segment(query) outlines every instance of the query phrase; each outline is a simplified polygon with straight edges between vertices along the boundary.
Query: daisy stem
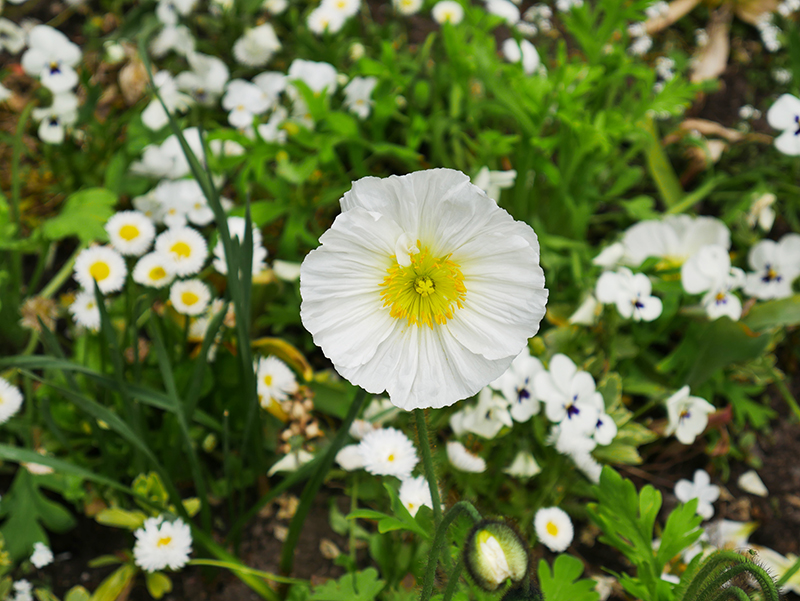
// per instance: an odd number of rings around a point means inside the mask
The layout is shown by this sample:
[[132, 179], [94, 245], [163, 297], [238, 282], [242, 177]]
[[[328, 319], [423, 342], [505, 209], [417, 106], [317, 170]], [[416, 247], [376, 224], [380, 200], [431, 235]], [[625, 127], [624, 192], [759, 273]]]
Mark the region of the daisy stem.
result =
[[772, 367], [771, 366], [770, 371], [774, 379], [774, 382], [776, 386], [791, 410], [799, 421], [800, 419], [800, 407], [789, 389], [784, 382], [784, 375], [779, 372], [776, 368]]
[[438, 527], [442, 520], [442, 513], [438, 482], [435, 473], [432, 459], [431, 448], [424, 409], [418, 408], [414, 410], [415, 415], [417, 430], [425, 474], [430, 491], [433, 508], [435, 526]]
[[54, 295], [61, 287], [67, 279], [71, 276], [75, 260], [78, 254], [88, 247], [88, 243], [81, 243], [61, 268], [41, 291], [38, 296], [47, 299]]

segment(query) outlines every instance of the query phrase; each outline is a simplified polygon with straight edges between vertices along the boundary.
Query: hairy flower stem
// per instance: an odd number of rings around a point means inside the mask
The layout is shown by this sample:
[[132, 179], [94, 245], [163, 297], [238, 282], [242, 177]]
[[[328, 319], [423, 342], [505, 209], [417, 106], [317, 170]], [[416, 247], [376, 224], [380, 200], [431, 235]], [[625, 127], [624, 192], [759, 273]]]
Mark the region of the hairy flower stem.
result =
[[458, 561], [458, 562], [449, 576], [449, 580], [446, 588], [444, 594], [442, 601], [450, 601], [456, 590], [459, 579], [464, 566], [463, 559]]
[[430, 491], [433, 508], [434, 520], [435, 526], [438, 527], [442, 519], [442, 514], [441, 503], [438, 484], [433, 464], [429, 438], [424, 409], [417, 408], [414, 412], [415, 414], [417, 431], [423, 462], [423, 466]]
[[459, 501], [445, 513], [436, 530], [429, 555], [427, 565], [423, 579], [420, 601], [429, 601], [433, 592], [435, 574], [439, 556], [445, 548], [446, 540], [446, 532], [452, 522], [463, 512], [467, 513], [474, 523], [481, 521], [481, 515], [471, 503], [467, 501]]

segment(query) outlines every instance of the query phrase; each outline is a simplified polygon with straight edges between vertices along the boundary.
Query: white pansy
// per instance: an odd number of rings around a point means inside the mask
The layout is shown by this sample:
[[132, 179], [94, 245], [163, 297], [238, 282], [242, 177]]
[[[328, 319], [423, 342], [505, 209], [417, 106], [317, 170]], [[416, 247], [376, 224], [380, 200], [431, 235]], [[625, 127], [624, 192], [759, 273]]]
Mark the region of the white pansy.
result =
[[516, 170], [490, 171], [488, 167], [484, 165], [472, 179], [473, 184], [485, 191], [488, 196], [496, 201], [500, 198], [501, 190], [513, 187], [517, 173]]
[[705, 470], [699, 469], [694, 472], [693, 481], [682, 479], [677, 482], [674, 489], [675, 496], [681, 502], [686, 503], [693, 499], [698, 499], [697, 510], [697, 514], [707, 520], [714, 516], [714, 511], [713, 503], [718, 500], [720, 494], [720, 490], [719, 486], [711, 484], [710, 476]]
[[398, 494], [399, 499], [406, 508], [413, 518], [422, 506], [433, 507], [430, 490], [427, 480], [422, 476], [418, 476], [414, 478], [407, 478], [402, 481]]
[[592, 261], [592, 264], [607, 268], [613, 268], [621, 264], [626, 253], [625, 245], [621, 242], [615, 242], [602, 250]]
[[681, 443], [689, 445], [693, 443], [698, 435], [704, 431], [708, 422], [708, 414], [715, 412], [715, 407], [710, 403], [702, 398], [690, 396], [690, 386], [684, 386], [669, 398], [666, 402], [669, 420], [666, 435], [674, 434]]
[[500, 391], [509, 405], [511, 417], [518, 422], [526, 422], [534, 415], [539, 413], [539, 401], [534, 389], [534, 377], [545, 370], [540, 360], [531, 356], [527, 346], [514, 360], [505, 373], [489, 385], [493, 388]]
[[681, 271], [681, 279], [684, 289], [691, 294], [706, 292], [701, 302], [710, 319], [716, 319], [722, 316], [728, 316], [733, 320], [737, 320], [741, 317], [742, 308], [741, 301], [731, 292], [743, 286], [745, 282], [745, 274], [741, 269], [731, 267], [730, 257], [726, 249], [718, 245], [708, 245], [703, 247], [683, 264]]
[[489, 387], [484, 387], [479, 394], [477, 405], [469, 406], [460, 412], [455, 413], [451, 418], [451, 426], [457, 436], [466, 431], [488, 439], [496, 437], [503, 427], [511, 428], [513, 424], [508, 402], [501, 396], [493, 392]]
[[73, 68], [81, 61], [81, 49], [73, 43], [61, 32], [47, 25], [35, 25], [28, 34], [28, 50], [22, 55], [21, 62], [23, 68], [28, 75], [39, 78], [42, 84], [55, 94], [70, 90], [78, 84], [78, 76]]
[[448, 23], [454, 25], [458, 24], [463, 20], [464, 14], [464, 10], [461, 4], [454, 0], [441, 0], [434, 5], [431, 13], [435, 21], [440, 24]]
[[[306, 84], [312, 92], [319, 94], [324, 91], [328, 94], [332, 94], [336, 91], [338, 83], [337, 78], [337, 73], [334, 66], [326, 62], [317, 62], [300, 59], [295, 59], [291, 64], [287, 73], [287, 80], [291, 82], [299, 80]], [[291, 87], [286, 90], [293, 94], [293, 99], [299, 97], [297, 90]]]
[[288, 0], [263, 0], [262, 7], [270, 13], [274, 15], [278, 15], [285, 11], [288, 6]]
[[535, 73], [539, 68], [541, 63], [539, 55], [534, 45], [527, 40], [523, 40], [519, 43], [511, 37], [503, 43], [502, 49], [505, 59], [512, 63], [521, 63], [525, 73], [529, 75]]
[[[458, 171], [436, 169], [382, 179], [368, 177], [354, 183], [341, 201], [343, 211], [321, 239], [322, 245], [307, 256], [301, 268], [301, 320], [343, 377], [375, 394], [387, 390], [393, 403], [402, 408], [443, 407], [470, 396], [501, 375], [537, 331], [547, 297], [539, 261], [538, 242], [531, 227], [512, 218]], [[416, 241], [417, 252], [398, 252], [397, 242], [404, 236]]]
[[341, 13], [335, 10], [329, 5], [323, 3], [310, 12], [307, 18], [306, 24], [309, 30], [316, 35], [320, 36], [326, 33], [336, 33], [341, 30], [346, 21], [346, 17]]
[[534, 520], [534, 526], [536, 534], [540, 542], [549, 548], [551, 551], [560, 553], [566, 550], [572, 542], [574, 531], [571, 520], [566, 512], [557, 507], [540, 508], [535, 515]]
[[314, 456], [313, 454], [303, 449], [290, 452], [270, 467], [267, 474], [270, 477], [279, 472], [294, 472], [307, 463], [313, 460]]
[[155, 35], [150, 44], [149, 49], [152, 54], [155, 58], [161, 58], [171, 51], [173, 51], [182, 56], [190, 56], [194, 51], [196, 42], [191, 32], [187, 26], [182, 25], [164, 27]]
[[767, 113], [767, 121], [772, 128], [782, 130], [782, 134], [775, 139], [774, 145], [780, 152], [792, 156], [800, 155], [800, 99], [790, 94], [783, 94], [770, 108]]
[[78, 115], [77, 109], [78, 105], [78, 98], [72, 92], [63, 92], [54, 95], [50, 106], [45, 108], [37, 108], [32, 111], [33, 119], [39, 121], [38, 135], [41, 140], [50, 144], [60, 144], [64, 141], [66, 127], [72, 125], [77, 121]]
[[191, 316], [196, 316], [202, 314], [207, 307], [211, 299], [211, 293], [207, 285], [198, 279], [189, 279], [175, 282], [171, 287], [170, 292], [170, 300], [174, 308], [179, 314]]
[[528, 451], [520, 450], [515, 457], [510, 465], [502, 470], [503, 472], [513, 477], [520, 479], [527, 479], [532, 477], [541, 472], [541, 468], [536, 461], [533, 455]]
[[364, 467], [364, 462], [358, 449], [358, 444], [351, 444], [343, 447], [338, 451], [335, 460], [340, 467], [346, 471], [355, 471]]
[[265, 123], [259, 124], [256, 129], [258, 136], [266, 142], [281, 144], [285, 144], [287, 139], [287, 131], [281, 127], [288, 118], [288, 110], [284, 107], [280, 106], [274, 110], [269, 120]]
[[395, 476], [401, 479], [408, 478], [418, 463], [418, 459], [415, 447], [409, 438], [399, 430], [392, 428], [381, 428], [366, 435], [359, 444], [359, 452], [364, 462], [364, 469], [374, 475], [386, 475]]
[[612, 418], [601, 409], [598, 414], [598, 415], [592, 435], [597, 444], [602, 445], [607, 445], [611, 443], [616, 436], [618, 430], [616, 424]]
[[453, 441], [449, 441], [446, 446], [448, 459], [453, 467], [460, 471], [472, 473], [483, 473], [486, 469], [486, 463], [484, 459], [468, 451], [461, 442]]
[[123, 258], [117, 251], [108, 246], [95, 246], [81, 251], [76, 258], [74, 266], [74, 278], [80, 284], [82, 288], [88, 291], [94, 291], [95, 281], [101, 293], [106, 294], [122, 290], [127, 274], [127, 267]]
[[147, 572], [155, 572], [169, 568], [173, 570], [178, 570], [185, 566], [192, 551], [192, 539], [190, 527], [179, 518], [172, 522], [166, 521], [161, 517], [146, 519], [142, 528], [137, 529], [134, 533], [136, 540], [133, 552], [135, 564]]
[[370, 97], [378, 81], [376, 77], [354, 77], [343, 90], [345, 97], [343, 106], [351, 112], [355, 113], [360, 119], [365, 119], [370, 115], [371, 107], [374, 103]]
[[100, 324], [100, 312], [96, 300], [94, 292], [85, 290], [77, 294], [74, 300], [68, 308], [69, 313], [72, 315], [77, 325], [81, 326], [90, 330], [95, 331], [99, 330]]
[[191, 51], [187, 57], [191, 70], [180, 73], [174, 78], [178, 89], [191, 95], [197, 102], [206, 106], [214, 106], [222, 94], [229, 77], [229, 70], [225, 63], [216, 57]]
[[134, 268], [132, 275], [133, 280], [137, 283], [144, 286], [159, 289], [168, 285], [174, 280], [174, 275], [171, 271], [172, 262], [165, 256], [162, 253], [152, 252], [141, 257]]
[[25, 31], [20, 27], [8, 19], [4, 18], [0, 18], [0, 50], [4, 49], [10, 54], [17, 54], [25, 47], [27, 38]]
[[237, 61], [247, 66], [256, 67], [266, 65], [275, 53], [281, 49], [281, 44], [271, 24], [265, 23], [254, 28], [246, 29], [244, 33], [235, 43], [233, 47], [233, 54]]
[[193, 275], [202, 269], [208, 254], [207, 244], [204, 237], [197, 231], [188, 227], [169, 228], [156, 238], [155, 245], [155, 250], [163, 255], [169, 263], [169, 272], [179, 276]]
[[38, 570], [52, 563], [54, 558], [52, 551], [44, 542], [36, 542], [34, 545], [34, 549], [32, 554], [30, 557], [30, 561]]
[[800, 234], [791, 233], [785, 235], [777, 242], [768, 239], [762, 240], [753, 246], [748, 254], [748, 263], [753, 272], [747, 274], [744, 289], [746, 294], [763, 300], [785, 298], [792, 295], [792, 283], [800, 274]]
[[156, 6], [156, 16], [162, 24], [175, 26], [178, 22], [179, 18], [189, 15], [196, 5], [197, 0], [159, 0]]
[[601, 305], [597, 300], [593, 294], [589, 294], [571, 316], [569, 317], [568, 322], [571, 324], [584, 325], [591, 326], [595, 324], [599, 315]]
[[[181, 147], [178, 138], [173, 133], [159, 145], [149, 145], [144, 149], [141, 161], [131, 163], [131, 171], [136, 174], [157, 178], [179, 179], [184, 177], [190, 173], [190, 167]], [[203, 145], [197, 128], [188, 128], [183, 130], [182, 134], [189, 147], [201, 163], [204, 163]]]
[[508, 0], [486, 0], [485, 7], [488, 13], [498, 16], [504, 19], [508, 26], [512, 26], [516, 24], [520, 21], [520, 9], [513, 3]]
[[114, 248], [123, 255], [132, 256], [140, 256], [146, 252], [155, 238], [155, 228], [150, 220], [141, 211], [121, 211], [112, 216], [106, 223], [104, 227], [109, 237], [109, 241]]
[[765, 498], [769, 496], [769, 491], [755, 470], [748, 470], [739, 476], [737, 480], [737, 484], [741, 490], [751, 494]]
[[256, 370], [257, 384], [257, 391], [261, 405], [265, 410], [274, 402], [279, 403], [285, 401], [299, 389], [294, 373], [283, 361], [273, 356], [259, 359]]
[[24, 400], [21, 391], [15, 386], [3, 378], [0, 378], [0, 424], [7, 422], [10, 418], [18, 412]]
[[545, 411], [549, 420], [561, 425], [562, 432], [569, 436], [581, 434], [588, 435], [593, 432], [599, 415], [604, 406], [602, 396], [596, 389], [595, 382], [590, 373], [580, 370], [565, 354], [555, 354], [550, 361], [549, 370], [538, 373], [534, 378], [534, 387], [537, 397], [545, 403]]
[[168, 115], [187, 110], [193, 103], [192, 97], [179, 91], [176, 81], [168, 71], [161, 70], [153, 75], [153, 83], [158, 92], [160, 98], [154, 98], [143, 111], [141, 117], [145, 126], [154, 131], [160, 130], [168, 124], [169, 120]]
[[652, 285], [647, 275], [640, 273], [634, 274], [629, 268], [621, 267], [617, 272], [609, 271], [604, 272], [598, 280], [595, 294], [598, 300], [605, 304], [615, 304], [618, 311], [624, 318], [629, 318], [635, 321], [653, 321], [660, 316], [663, 308], [661, 299], [651, 295]]
[[395, 10], [402, 15], [409, 16], [417, 13], [422, 8], [423, 0], [392, 0], [392, 3]]

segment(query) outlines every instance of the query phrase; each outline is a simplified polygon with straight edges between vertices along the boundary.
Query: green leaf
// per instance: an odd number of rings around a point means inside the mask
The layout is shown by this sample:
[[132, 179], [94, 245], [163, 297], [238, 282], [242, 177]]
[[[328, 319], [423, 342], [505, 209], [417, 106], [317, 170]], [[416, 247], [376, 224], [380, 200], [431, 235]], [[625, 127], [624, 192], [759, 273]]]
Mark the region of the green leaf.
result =
[[594, 580], [588, 579], [579, 579], [584, 570], [583, 562], [571, 555], [561, 554], [554, 560], [552, 573], [550, 567], [544, 559], [540, 560], [538, 567], [538, 573], [540, 584], [544, 597], [547, 601], [595, 601], [599, 600], [599, 595], [594, 589], [596, 584]]
[[123, 559], [115, 555], [103, 555], [93, 559], [88, 562], [88, 566], [94, 568], [99, 567], [103, 567], [123, 563]]
[[373, 601], [384, 587], [386, 582], [378, 579], [378, 571], [372, 567], [368, 569], [350, 574], [346, 574], [337, 580], [330, 581], [320, 586], [314, 587], [308, 601]]
[[431, 539], [431, 533], [424, 529], [410, 514], [403, 503], [400, 501], [396, 491], [389, 485], [384, 482], [384, 486], [390, 497], [392, 510], [395, 515], [388, 515], [381, 512], [367, 509], [360, 509], [352, 512], [345, 518], [349, 520], [359, 518], [376, 520], [379, 532], [383, 534], [387, 532], [398, 530], [407, 530], [415, 533], [427, 539]]
[[614, 464], [639, 465], [643, 461], [635, 446], [614, 439], [610, 444], [603, 446], [598, 446], [592, 451], [592, 455], [597, 459], [605, 463]]
[[167, 593], [172, 592], [172, 581], [167, 575], [162, 572], [153, 572], [151, 573], [146, 573], [146, 584], [149, 594], [155, 599], [160, 599]]
[[107, 234], [104, 228], [105, 223], [114, 213], [114, 208], [118, 200], [116, 193], [104, 188], [89, 188], [71, 194], [66, 200], [58, 216], [45, 222], [42, 227], [45, 236], [51, 240], [58, 240], [72, 236], [76, 236], [82, 241], [88, 243], [94, 241], [107, 241]]
[[47, 589], [38, 588], [34, 589], [34, 593], [38, 601], [59, 601], [58, 597], [57, 597]]
[[90, 595], [88, 591], [83, 587], [78, 585], [69, 590], [64, 597], [64, 601], [90, 601]]
[[140, 511], [129, 511], [116, 507], [112, 507], [100, 511], [95, 518], [98, 523], [109, 526], [128, 529], [132, 531], [142, 527], [147, 517], [147, 515]]
[[752, 329], [760, 331], [776, 327], [782, 327], [800, 324], [800, 294], [786, 298], [774, 300], [756, 304], [742, 321], [745, 324]]
[[771, 338], [768, 334], [758, 334], [743, 323], [733, 321], [727, 317], [722, 317], [711, 322], [705, 327], [698, 341], [697, 350], [692, 362], [692, 366], [686, 379], [686, 383], [695, 388], [704, 382], [720, 369], [736, 362], [750, 360], [762, 356], [770, 342]]
[[657, 563], [663, 568], [674, 557], [682, 551], [696, 542], [704, 532], [700, 527], [703, 518], [697, 515], [697, 499], [692, 499], [688, 503], [678, 505], [670, 514], [661, 535], [661, 541], [657, 554]]
[[119, 568], [101, 583], [92, 596], [90, 601], [116, 601], [122, 592], [132, 581], [135, 576], [137, 571], [136, 567], [130, 564], [125, 564]]

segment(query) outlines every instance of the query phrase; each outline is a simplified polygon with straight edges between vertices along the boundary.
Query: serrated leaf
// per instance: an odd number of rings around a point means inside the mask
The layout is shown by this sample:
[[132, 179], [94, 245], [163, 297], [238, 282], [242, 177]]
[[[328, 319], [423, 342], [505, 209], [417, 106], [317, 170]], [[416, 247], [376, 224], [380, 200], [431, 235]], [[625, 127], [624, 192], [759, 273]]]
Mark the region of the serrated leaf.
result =
[[657, 554], [657, 561], [663, 567], [675, 556], [698, 540], [704, 531], [699, 528], [703, 518], [697, 514], [698, 499], [692, 499], [688, 503], [679, 505], [670, 514], [661, 535], [661, 541]]
[[599, 594], [594, 590], [596, 583], [590, 579], [579, 579], [584, 570], [583, 563], [575, 557], [565, 554], [558, 555], [553, 564], [552, 573], [550, 567], [544, 559], [540, 560], [538, 567], [538, 573], [540, 584], [544, 597], [548, 601], [595, 601], [599, 600]]
[[385, 581], [378, 579], [378, 572], [373, 567], [368, 569], [352, 574], [346, 574], [337, 580], [330, 581], [320, 586], [314, 587], [308, 601], [373, 601], [385, 586]]
[[172, 592], [172, 581], [167, 575], [162, 572], [148, 572], [146, 575], [146, 584], [149, 594], [155, 599], [160, 599], [167, 593]]
[[117, 195], [108, 189], [102, 188], [89, 188], [71, 194], [66, 200], [59, 215], [45, 222], [42, 227], [45, 236], [51, 240], [58, 240], [72, 236], [76, 236], [85, 243], [96, 241], [107, 241], [108, 238], [104, 228], [106, 221], [113, 215], [117, 201]]

